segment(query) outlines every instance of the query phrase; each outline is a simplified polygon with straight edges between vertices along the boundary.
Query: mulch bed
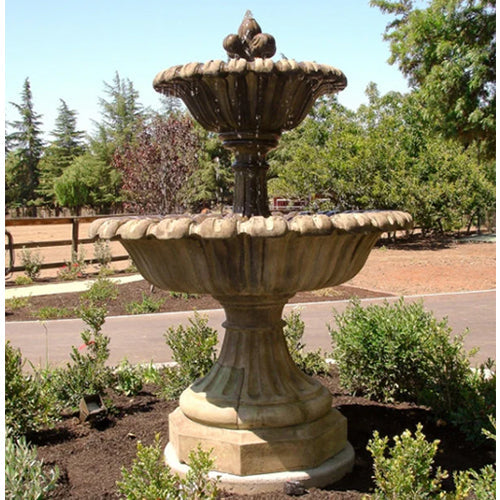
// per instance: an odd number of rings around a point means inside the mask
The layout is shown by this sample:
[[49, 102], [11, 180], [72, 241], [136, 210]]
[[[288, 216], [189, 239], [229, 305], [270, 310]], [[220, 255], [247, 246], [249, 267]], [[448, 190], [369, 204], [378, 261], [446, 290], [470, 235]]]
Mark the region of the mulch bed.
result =
[[[32, 442], [38, 446], [39, 457], [49, 466], [57, 465], [61, 473], [57, 489], [50, 494], [50, 498], [65, 499], [104, 499], [117, 498], [115, 482], [121, 479], [121, 466], [129, 468], [136, 454], [137, 441], [141, 440], [144, 445], [152, 445], [156, 433], [161, 433], [162, 444], [166, 444], [168, 433], [168, 416], [178, 405], [177, 401], [168, 402], [160, 400], [154, 395], [155, 386], [146, 386], [138, 396], [128, 397], [109, 394], [115, 408], [106, 423], [96, 428], [87, 423], [81, 424], [76, 416], [67, 417], [52, 430], [38, 433], [30, 437]], [[451, 472], [471, 468], [478, 470], [486, 464], [495, 462], [495, 450], [493, 445], [486, 444], [475, 446], [465, 440], [458, 430], [441, 421], [437, 421], [429, 409], [406, 403], [385, 405], [362, 398], [348, 395], [340, 387], [337, 372], [333, 368], [330, 377], [317, 377], [333, 394], [333, 403], [349, 420], [349, 440], [357, 453], [353, 471], [336, 484], [324, 489], [313, 488], [302, 498], [311, 499], [339, 499], [348, 500], [359, 499], [373, 488], [372, 477], [372, 459], [365, 446], [376, 428], [381, 435], [393, 436], [408, 428], [414, 431], [418, 422], [424, 424], [424, 433], [428, 440], [440, 439], [440, 445], [435, 464]], [[277, 500], [291, 498], [281, 492], [249, 496], [224, 494], [222, 498], [238, 499], [244, 498]], [[451, 478], [444, 483], [447, 488], [452, 488]]]
[[[108, 301], [106, 305], [108, 312], [108, 316], [127, 315], [125, 306], [133, 302], [142, 302], [143, 294], [150, 295], [155, 301], [160, 299], [164, 300], [158, 312], [201, 310], [220, 308], [220, 303], [208, 295], [198, 295], [187, 298], [181, 297], [175, 297], [167, 291], [155, 288], [151, 293], [151, 286], [146, 280], [118, 285], [118, 299]], [[31, 297], [27, 306], [15, 309], [6, 304], [6, 321], [25, 321], [37, 319], [36, 314], [40, 308], [49, 307], [66, 308], [72, 310], [80, 304], [81, 293], [66, 293]], [[390, 294], [376, 292], [348, 286], [339, 286], [328, 289], [328, 293], [308, 292], [300, 292], [290, 300], [290, 303], [299, 303], [350, 299], [355, 297], [366, 298], [390, 296]], [[77, 313], [73, 311], [67, 317], [77, 317]]]

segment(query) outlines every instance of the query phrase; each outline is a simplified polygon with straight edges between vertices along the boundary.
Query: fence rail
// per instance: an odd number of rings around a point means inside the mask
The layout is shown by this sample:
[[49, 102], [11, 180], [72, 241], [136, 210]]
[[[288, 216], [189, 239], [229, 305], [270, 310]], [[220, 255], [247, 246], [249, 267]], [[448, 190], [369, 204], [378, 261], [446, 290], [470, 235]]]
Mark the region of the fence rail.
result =
[[[73, 217], [58, 217], [36, 218], [33, 217], [5, 219], [7, 241], [5, 245], [6, 254], [9, 258], [10, 262], [5, 271], [6, 275], [15, 272], [24, 271], [26, 266], [20, 265], [15, 266], [14, 257], [14, 251], [17, 249], [28, 248], [41, 248], [65, 246], [70, 246], [72, 253], [77, 253], [79, 245], [93, 243], [97, 238], [79, 238], [79, 224], [92, 222], [97, 219], [110, 216], [77, 216]], [[63, 224], [71, 224], [71, 239], [47, 241], [35, 242], [15, 242], [11, 232], [7, 230], [9, 227], [24, 226], [49, 225], [61, 225]], [[59, 262], [41, 263], [41, 269], [51, 269], [63, 266], [66, 262]], [[115, 255], [111, 257], [112, 262], [127, 260], [129, 255]], [[85, 259], [84, 262], [88, 264], [95, 262], [95, 259]]]

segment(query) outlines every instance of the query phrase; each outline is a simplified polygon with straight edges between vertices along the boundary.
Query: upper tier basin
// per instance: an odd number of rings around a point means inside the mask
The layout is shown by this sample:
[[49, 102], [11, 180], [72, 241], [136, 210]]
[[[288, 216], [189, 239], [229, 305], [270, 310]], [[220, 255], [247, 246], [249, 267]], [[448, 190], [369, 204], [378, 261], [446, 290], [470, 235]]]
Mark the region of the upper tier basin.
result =
[[281, 131], [295, 128], [305, 117], [318, 97], [325, 94], [338, 92], [346, 87], [348, 81], [342, 71], [327, 65], [285, 59], [275, 62], [270, 59], [257, 58], [251, 61], [243, 59], [232, 59], [227, 63], [220, 60], [214, 60], [204, 63], [192, 63], [172, 67], [159, 73], [152, 84], [157, 91], [168, 95], [182, 98], [195, 119], [206, 129], [222, 134], [231, 133], [242, 135], [246, 133], [253, 137], [262, 133], [279, 135]]

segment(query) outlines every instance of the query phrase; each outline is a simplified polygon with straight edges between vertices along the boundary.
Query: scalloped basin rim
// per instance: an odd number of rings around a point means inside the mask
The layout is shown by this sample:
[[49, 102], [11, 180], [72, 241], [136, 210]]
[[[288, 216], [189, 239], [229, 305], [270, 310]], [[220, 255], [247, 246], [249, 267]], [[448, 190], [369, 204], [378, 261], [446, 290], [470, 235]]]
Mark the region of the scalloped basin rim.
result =
[[317, 75], [338, 80], [339, 90], [343, 89], [347, 84], [347, 80], [342, 71], [332, 66], [310, 62], [298, 62], [292, 59], [284, 59], [274, 62], [270, 59], [257, 58], [251, 62], [244, 59], [232, 59], [227, 63], [221, 60], [210, 60], [205, 63], [197, 62], [193, 62], [182, 65], [176, 65], [160, 72], [156, 76], [153, 83], [154, 88], [160, 88], [164, 85], [177, 80], [187, 80], [192, 78], [211, 77], [223, 77], [229, 73], [244, 74], [249, 72], [262, 73], [288, 73], [292, 74], [299, 73]]
[[90, 227], [89, 234], [90, 238], [98, 237], [105, 239], [119, 238], [132, 240], [146, 238], [154, 238], [162, 240], [196, 237], [206, 239], [225, 239], [244, 234], [253, 237], [280, 237], [290, 232], [306, 235], [326, 235], [334, 233], [365, 233], [382, 232], [410, 229], [413, 224], [411, 215], [401, 211], [365, 211], [367, 212], [341, 213], [329, 216], [323, 214], [286, 216], [280, 215], [246, 217], [236, 214], [227, 216], [215, 215], [200, 215], [134, 216], [113, 217], [94, 220]]

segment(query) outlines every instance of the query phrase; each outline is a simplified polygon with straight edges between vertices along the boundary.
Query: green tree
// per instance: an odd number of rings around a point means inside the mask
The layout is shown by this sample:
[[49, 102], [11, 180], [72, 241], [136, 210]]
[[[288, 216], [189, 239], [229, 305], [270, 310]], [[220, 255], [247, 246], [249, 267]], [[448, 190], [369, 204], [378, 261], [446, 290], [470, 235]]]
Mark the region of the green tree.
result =
[[41, 126], [41, 115], [36, 113], [34, 109], [33, 98], [29, 78], [25, 78], [20, 104], [10, 103], [16, 108], [20, 115], [20, 119], [8, 124], [15, 130], [7, 136], [6, 141], [10, 149], [7, 156], [6, 169], [6, 197], [10, 202], [22, 206], [29, 206], [34, 207], [36, 202], [36, 191], [39, 181], [39, 163], [43, 150], [43, 144]]
[[112, 83], [104, 82], [106, 97], [98, 99], [102, 112], [102, 120], [97, 125], [97, 133], [92, 137], [91, 144], [93, 152], [99, 155], [101, 159], [111, 165], [115, 150], [124, 148], [128, 144], [133, 141], [140, 127], [140, 123], [146, 114], [139, 100], [139, 94], [129, 79], [124, 79], [116, 72]]
[[119, 201], [119, 192], [121, 181], [120, 174], [114, 169], [92, 154], [88, 153], [77, 157], [73, 161], [56, 180], [54, 184], [54, 190], [57, 202], [64, 207], [70, 208], [77, 216], [83, 207], [89, 206], [95, 209], [99, 213], [105, 213], [115, 204]]
[[55, 128], [51, 134], [54, 139], [45, 150], [43, 157], [40, 162], [39, 166], [40, 170], [40, 183], [37, 192], [44, 197], [46, 203], [54, 205], [55, 201], [54, 182], [72, 162], [78, 156], [84, 153], [85, 147], [83, 138], [85, 132], [77, 130], [76, 124], [77, 118], [77, 112], [69, 109], [65, 101], [60, 99], [61, 102], [55, 124]]
[[496, 9], [494, 0], [431, 0], [428, 7], [423, 9], [416, 8], [413, 0], [371, 0], [371, 5], [379, 7], [383, 12], [397, 16], [388, 26], [384, 38], [391, 43], [391, 63], [397, 63], [413, 88], [417, 90], [428, 115], [437, 129], [449, 137], [456, 137], [466, 146], [476, 143], [482, 154], [489, 158], [495, 156], [496, 70]]

